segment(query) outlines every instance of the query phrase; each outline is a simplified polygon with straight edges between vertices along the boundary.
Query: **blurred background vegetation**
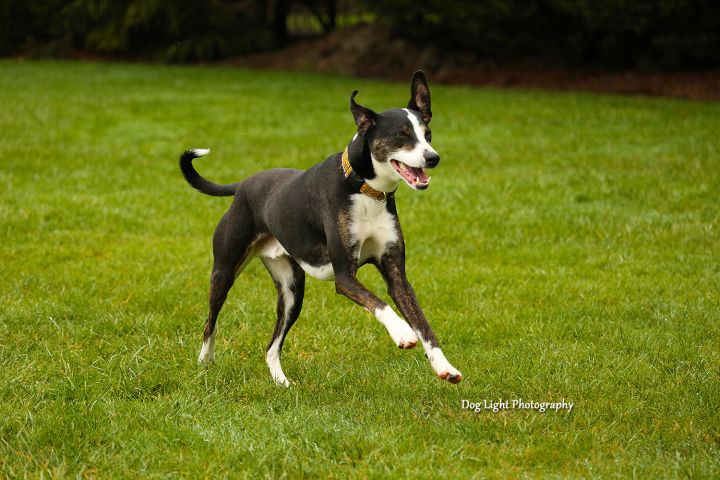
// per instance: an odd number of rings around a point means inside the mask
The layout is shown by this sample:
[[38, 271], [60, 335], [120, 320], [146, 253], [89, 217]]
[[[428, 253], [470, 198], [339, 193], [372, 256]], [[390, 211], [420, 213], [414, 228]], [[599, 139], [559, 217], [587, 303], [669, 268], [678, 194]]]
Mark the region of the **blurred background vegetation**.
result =
[[324, 34], [356, 23], [371, 23], [385, 26], [396, 37], [444, 51], [463, 52], [494, 61], [532, 60], [555, 66], [660, 71], [708, 69], [720, 67], [720, 3], [716, 0], [388, 0], [82, 0], [0, 0], [0, 55], [49, 56], [66, 56], [71, 53], [174, 62], [208, 61], [280, 48], [298, 38]]

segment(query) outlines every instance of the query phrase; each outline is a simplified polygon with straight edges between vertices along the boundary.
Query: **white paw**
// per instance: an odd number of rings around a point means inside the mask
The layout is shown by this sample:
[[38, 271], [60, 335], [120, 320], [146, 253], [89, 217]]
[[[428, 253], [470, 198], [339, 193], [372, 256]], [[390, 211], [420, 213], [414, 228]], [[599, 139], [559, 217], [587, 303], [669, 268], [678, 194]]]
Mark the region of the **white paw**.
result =
[[459, 383], [462, 379], [462, 373], [459, 371], [448, 362], [440, 348], [432, 348], [428, 354], [428, 359], [430, 362], [433, 369], [438, 377], [442, 379], [454, 384]]
[[204, 341], [198, 359], [198, 363], [205, 365], [214, 362], [214, 335], [208, 339], [209, 340]]
[[198, 358], [198, 363], [204, 365], [206, 365], [214, 362], [214, 356], [213, 352], [201, 352], [201, 353]]
[[398, 318], [398, 321], [387, 327], [390, 335], [397, 346], [403, 349], [409, 349], [415, 347], [418, 342], [418, 338], [416, 334], [404, 320]]
[[399, 348], [408, 349], [415, 347], [419, 340], [416, 334], [409, 325], [392, 310], [388, 305], [383, 308], [376, 311], [376, 316], [380, 322], [384, 325], [394, 342]]
[[279, 386], [288, 387], [291, 385], [289, 381], [286, 377], [282, 376], [283, 377], [274, 377], [274, 379], [275, 383]]
[[279, 341], [275, 341], [266, 354], [266, 361], [272, 377], [278, 386], [290, 387], [290, 383], [283, 372], [280, 362], [280, 358]]

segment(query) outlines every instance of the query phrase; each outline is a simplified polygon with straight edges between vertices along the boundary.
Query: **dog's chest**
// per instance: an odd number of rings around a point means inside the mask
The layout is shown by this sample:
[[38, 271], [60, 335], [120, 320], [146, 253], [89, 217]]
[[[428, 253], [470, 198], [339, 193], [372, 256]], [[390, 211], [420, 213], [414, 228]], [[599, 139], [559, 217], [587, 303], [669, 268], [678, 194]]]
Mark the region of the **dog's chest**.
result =
[[377, 201], [363, 194], [355, 194], [351, 198], [349, 225], [350, 237], [355, 245], [358, 259], [361, 263], [371, 258], [381, 258], [388, 246], [398, 241], [397, 221], [396, 217], [387, 211], [386, 204]]

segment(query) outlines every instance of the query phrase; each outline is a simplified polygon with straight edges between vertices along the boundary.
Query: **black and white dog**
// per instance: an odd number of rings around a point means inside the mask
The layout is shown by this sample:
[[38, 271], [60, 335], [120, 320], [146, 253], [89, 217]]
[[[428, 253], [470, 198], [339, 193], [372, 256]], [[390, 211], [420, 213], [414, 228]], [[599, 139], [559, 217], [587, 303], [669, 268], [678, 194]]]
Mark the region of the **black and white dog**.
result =
[[[235, 279], [252, 258], [259, 256], [273, 278], [278, 293], [277, 322], [265, 357], [272, 375], [277, 384], [290, 385], [280, 365], [280, 355], [285, 337], [299, 316], [304, 296], [305, 273], [322, 280], [334, 279], [336, 291], [370, 311], [385, 326], [398, 348], [413, 348], [420, 339], [432, 367], [439, 377], [455, 384], [462, 379], [462, 374], [447, 361], [406, 277], [404, 240], [397, 213], [394, 192], [402, 180], [414, 190], [427, 189], [430, 179], [424, 169], [438, 166], [440, 157], [430, 144], [431, 133], [428, 127], [431, 117], [430, 93], [424, 74], [418, 70], [411, 80], [411, 97], [407, 108], [391, 109], [379, 114], [355, 102], [356, 90], [350, 97], [350, 108], [357, 126], [357, 132], [345, 150], [304, 171], [281, 168], [263, 171], [239, 183], [224, 185], [215, 184], [201, 177], [192, 165], [193, 159], [208, 154], [208, 149], [187, 150], [180, 158], [180, 168], [189, 184], [203, 193], [214, 196], [235, 196], [232, 204], [217, 226], [213, 240], [214, 262], [210, 283], [209, 310], [199, 362], [212, 362], [218, 314]], [[405, 320], [356, 279], [357, 268], [367, 263], [375, 264], [385, 281], [390, 295]]]

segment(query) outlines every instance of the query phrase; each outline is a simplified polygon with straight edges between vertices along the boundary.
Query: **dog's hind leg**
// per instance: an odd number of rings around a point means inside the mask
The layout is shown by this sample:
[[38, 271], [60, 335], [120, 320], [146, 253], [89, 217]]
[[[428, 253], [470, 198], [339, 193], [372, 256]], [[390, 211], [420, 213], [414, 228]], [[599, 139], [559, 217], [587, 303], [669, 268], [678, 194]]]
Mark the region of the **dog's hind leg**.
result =
[[262, 260], [272, 277], [278, 293], [277, 312], [277, 321], [272, 338], [267, 348], [266, 359], [271, 374], [276, 383], [286, 386], [290, 384], [281, 368], [280, 357], [282, 348], [286, 335], [297, 319], [301, 310], [304, 296], [305, 274], [301, 267], [292, 259], [286, 255], [275, 258], [264, 257]]
[[216, 324], [217, 318], [234, 280], [233, 272], [221, 267], [213, 270], [210, 281], [209, 304], [209, 311], [203, 334], [203, 342], [200, 354], [198, 358], [198, 362], [204, 364], [211, 363], [214, 359], [214, 347], [216, 331]]
[[242, 216], [226, 214], [217, 226], [213, 240], [214, 258], [213, 270], [211, 275], [209, 297], [209, 311], [203, 334], [203, 342], [198, 362], [204, 364], [211, 363], [214, 359], [214, 348], [217, 318], [237, 275], [243, 270], [252, 257], [252, 224], [245, 220]]

